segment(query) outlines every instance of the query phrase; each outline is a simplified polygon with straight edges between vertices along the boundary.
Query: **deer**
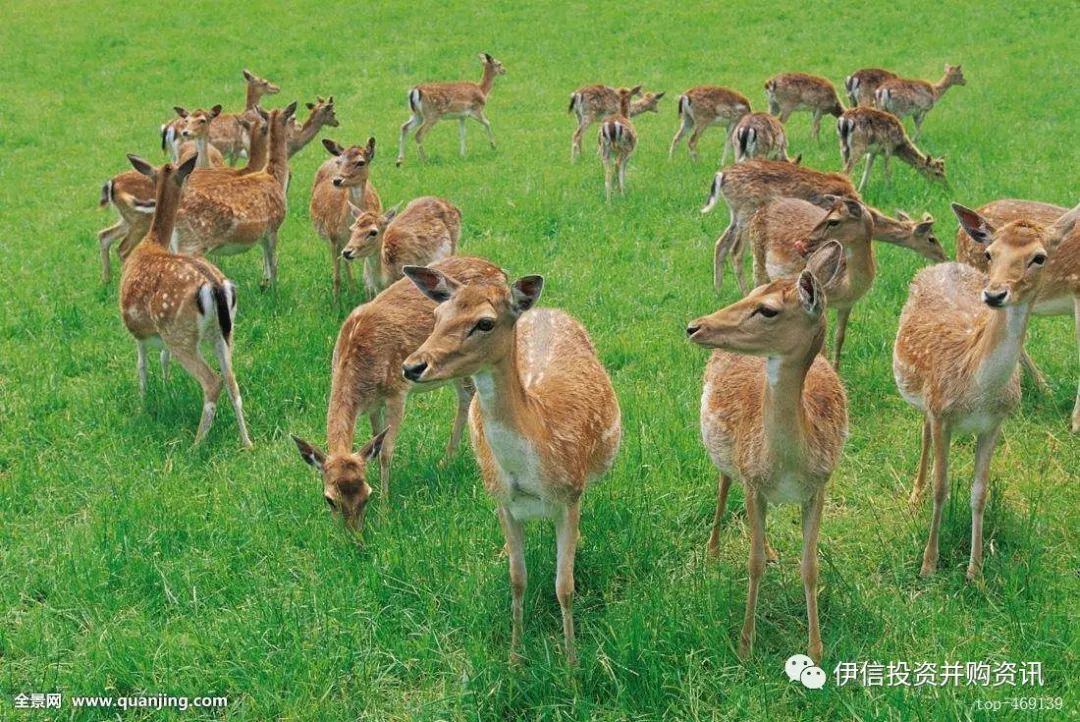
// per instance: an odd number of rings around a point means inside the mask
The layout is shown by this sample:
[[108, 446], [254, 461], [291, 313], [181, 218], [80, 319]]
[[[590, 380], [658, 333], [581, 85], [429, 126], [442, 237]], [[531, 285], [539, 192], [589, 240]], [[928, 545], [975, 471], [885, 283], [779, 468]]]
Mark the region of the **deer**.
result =
[[[285, 191], [290, 173], [287, 156], [287, 140], [288, 126], [296, 108], [295, 101], [284, 109], [271, 111], [266, 118], [269, 136], [269, 156], [264, 169], [243, 175], [217, 175], [205, 182], [193, 182], [184, 195], [176, 221], [172, 246], [172, 251], [192, 255], [214, 253], [227, 255], [242, 252], [257, 244], [262, 247], [264, 271], [262, 284], [264, 288], [275, 284], [277, 273], [276, 250], [278, 231], [285, 218], [286, 208]], [[212, 168], [202, 173], [214, 173]]]
[[851, 174], [858, 159], [865, 156], [864, 172], [858, 186], [860, 193], [865, 186], [874, 161], [878, 155], [884, 156], [884, 169], [886, 180], [890, 178], [889, 161], [894, 155], [900, 160], [910, 165], [922, 175], [933, 181], [946, 181], [944, 158], [932, 158], [918, 149], [908, 137], [900, 120], [889, 112], [867, 107], [857, 107], [845, 111], [837, 120], [837, 126], [845, 174]]
[[765, 84], [765, 91], [769, 107], [769, 112], [778, 117], [781, 123], [785, 124], [792, 113], [801, 110], [811, 111], [812, 115], [812, 131], [815, 141], [820, 142], [820, 120], [826, 114], [839, 117], [844, 109], [832, 83], [823, 77], [799, 73], [784, 73], [772, 77]]
[[911, 115], [915, 126], [914, 140], [918, 140], [924, 118], [950, 87], [967, 84], [960, 65], [953, 66], [946, 64], [944, 74], [939, 82], [932, 84], [926, 81], [916, 79], [896, 78], [883, 81], [875, 92], [876, 105], [879, 109], [887, 111], [900, 118]]
[[[185, 181], [197, 165], [194, 156], [178, 166], [167, 163], [157, 169], [138, 156], [130, 155], [129, 159], [136, 170], [155, 183], [155, 207], [149, 232], [135, 247], [125, 262], [120, 285], [119, 304], [123, 323], [136, 342], [140, 393], [145, 400], [147, 390], [147, 351], [154, 346], [162, 346], [160, 357], [163, 377], [167, 380], [170, 358], [174, 357], [201, 385], [203, 392], [202, 414], [194, 442], [196, 446], [204, 440], [211, 427], [222, 385], [226, 388], [236, 416], [242, 446], [252, 448], [244, 419], [241, 398], [232, 367], [232, 343], [237, 297], [235, 285], [207, 260], [173, 254], [168, 249]], [[213, 345], [224, 381], [208, 365], [201, 355], [200, 346], [204, 341]]]
[[[294, 435], [293, 439], [303, 460], [320, 472], [324, 485], [324, 497], [332, 512], [340, 515], [347, 527], [362, 534], [366, 509], [373, 491], [366, 474], [366, 463], [379, 459], [382, 497], [388, 499], [392, 458], [408, 395], [430, 391], [445, 384], [434, 382], [412, 385], [401, 375], [401, 363], [423, 343], [433, 330], [435, 304], [419, 291], [410, 280], [401, 279], [372, 301], [356, 307], [341, 326], [332, 357], [332, 379], [327, 414], [327, 446], [325, 451]], [[432, 266], [463, 282], [482, 281], [492, 282], [505, 278], [503, 271], [484, 259], [455, 256]], [[471, 383], [463, 379], [453, 381], [459, 401], [444, 462], [452, 458], [459, 446], [473, 394]], [[355, 428], [359, 414], [367, 414], [374, 437], [358, 451], [354, 451]]]
[[718, 86], [698, 86], [688, 90], [678, 98], [679, 126], [669, 149], [669, 159], [673, 156], [676, 148], [683, 137], [693, 129], [688, 142], [688, 151], [695, 162], [698, 158], [697, 147], [702, 134], [712, 125], [723, 125], [725, 129], [725, 140], [720, 164], [724, 166], [729, 151], [732, 146], [732, 132], [736, 123], [745, 115], [751, 112], [750, 101], [743, 95], [729, 88]]
[[920, 574], [925, 578], [935, 573], [939, 556], [939, 530], [949, 489], [948, 470], [950, 440], [953, 434], [973, 434], [977, 438], [971, 498], [971, 546], [966, 578], [971, 582], [981, 575], [983, 559], [983, 514], [987, 497], [990, 463], [1003, 421], [1019, 404], [1021, 393], [1018, 363], [1031, 312], [1045, 283], [1047, 259], [1060, 250], [1061, 235], [1024, 219], [996, 227], [973, 210], [955, 203], [951, 206], [965, 231], [988, 255], [988, 270], [985, 274], [964, 263], [941, 264], [923, 270], [915, 277], [901, 315], [893, 352], [893, 372], [900, 395], [923, 414], [922, 442], [919, 465], [910, 500], [914, 507], [922, 500], [930, 467], [933, 471], [933, 511]]
[[[323, 163], [318, 170], [313, 184], [309, 212], [316, 232], [329, 243], [333, 273], [333, 301], [338, 304], [340, 293], [342, 252], [351, 237], [350, 226], [359, 212], [382, 213], [381, 199], [369, 179], [370, 166], [375, 157], [375, 137], [370, 137], [365, 145], [356, 145], [346, 148], [334, 140], [323, 139], [323, 146], [332, 157]], [[350, 265], [345, 264], [345, 274], [350, 291], [354, 286]]]
[[310, 112], [308, 117], [302, 125], [292, 124], [288, 139], [288, 157], [292, 157], [310, 143], [324, 127], [339, 127], [339, 121], [336, 116], [334, 96], [329, 96], [326, 100], [317, 95], [317, 101], [313, 103], [307, 103], [306, 107]]
[[[571, 94], [568, 112], [575, 114], [578, 125], [572, 136], [571, 161], [575, 161], [580, 154], [582, 139], [586, 130], [596, 121], [620, 112], [620, 103], [618, 89], [598, 84], [581, 87]], [[632, 118], [647, 112], [658, 113], [658, 102], [665, 96], [665, 92], [648, 92], [630, 103], [628, 117]]]
[[120, 217], [116, 223], [101, 230], [98, 235], [102, 268], [102, 284], [110, 283], [112, 276], [110, 251], [113, 243], [119, 240], [118, 254], [124, 259], [149, 230], [155, 207], [155, 186], [151, 179], [133, 169], [115, 176], [104, 183], [101, 189], [100, 207], [104, 208], [112, 204]]
[[845, 89], [851, 106], [875, 107], [875, 94], [877, 89], [884, 81], [896, 79], [899, 75], [891, 71], [879, 68], [864, 68], [854, 72], [845, 79]]
[[202, 169], [225, 166], [224, 159], [220, 151], [209, 143], [210, 126], [212, 122], [221, 112], [222, 107], [219, 103], [208, 110], [198, 109], [190, 112], [179, 105], [174, 108], [180, 121], [176, 127], [180, 141], [174, 162], [181, 164], [190, 157], [197, 157], [197, 168]]
[[350, 206], [354, 219], [349, 240], [342, 251], [342, 257], [348, 261], [363, 258], [365, 287], [370, 299], [403, 277], [404, 265], [430, 265], [454, 255], [460, 237], [461, 211], [445, 199], [429, 196], [412, 200], [400, 214], [395, 207], [381, 214]]
[[613, 175], [617, 175], [618, 186], [620, 195], [625, 195], [625, 171], [628, 160], [635, 150], [637, 142], [637, 134], [633, 124], [629, 117], [630, 97], [640, 92], [640, 85], [630, 89], [619, 89], [620, 109], [618, 114], [608, 116], [602, 122], [598, 137], [598, 144], [605, 177], [605, 190], [607, 203], [611, 201]]
[[742, 482], [751, 536], [748, 597], [738, 651], [744, 660], [752, 653], [758, 593], [767, 557], [776, 557], [766, 539], [766, 511], [768, 504], [798, 503], [802, 510], [803, 551], [800, 569], [805, 593], [808, 623], [808, 656], [820, 662], [823, 652], [817, 609], [817, 545], [827, 483], [838, 462], [848, 433], [847, 395], [837, 374], [820, 353], [826, 330], [826, 286], [841, 264], [841, 244], [831, 240], [818, 250], [798, 276], [782, 278], [756, 288], [738, 302], [690, 322], [685, 330], [691, 343], [713, 350], [705, 371], [700, 423], [704, 446], [720, 473], [716, 510], [708, 545], [709, 555], [718, 555], [719, 529], [732, 479]]
[[[765, 160], [749, 160], [730, 167], [715, 175], [709, 198], [701, 213], [710, 213], [722, 197], [728, 207], [732, 220], [718, 239], [714, 251], [714, 286], [718, 291], [722, 287], [724, 259], [730, 254], [740, 292], [745, 294], [747, 290], [743, 276], [743, 249], [746, 245], [746, 233], [751, 217], [769, 200], [780, 197], [798, 198], [831, 207], [829, 196], [846, 197], [862, 201], [847, 175], [823, 172], [789, 162]], [[867, 206], [875, 225], [875, 238], [882, 241], [906, 245], [932, 260], [943, 260], [943, 252], [932, 230], [933, 217], [924, 216], [924, 223], [914, 221], [905, 215], [900, 219], [891, 218], [875, 208]]]
[[471, 377], [477, 391], [469, 412], [470, 436], [487, 491], [495, 500], [508, 551], [512, 597], [511, 663], [519, 662], [526, 581], [524, 522], [534, 518], [549, 518], [555, 521], [557, 552], [556, 593], [561, 608], [566, 660], [572, 667], [577, 661], [572, 608], [575, 590], [574, 563], [579, 533], [581, 497], [587, 485], [610, 471], [621, 441], [621, 419], [617, 397], [587, 331], [577, 320], [559, 309], [535, 308], [545, 282], [541, 276], [523, 276], [510, 285], [504, 280], [466, 283], [434, 267], [405, 266], [404, 271], [421, 292], [438, 305], [432, 334], [401, 365], [403, 376], [419, 383]]
[[733, 131], [736, 163], [751, 159], [762, 158], [776, 160], [790, 160], [787, 151], [787, 139], [783, 124], [773, 116], [767, 113], [754, 112], [745, 114], [736, 124]]
[[480, 54], [479, 58], [484, 68], [480, 83], [464, 82], [426, 83], [413, 87], [407, 95], [411, 116], [400, 128], [399, 150], [396, 165], [401, 166], [405, 156], [405, 142], [409, 133], [416, 129], [415, 139], [420, 160], [426, 162], [423, 140], [434, 125], [443, 118], [456, 118], [459, 122], [459, 147], [461, 158], [466, 157], [465, 120], [471, 117], [484, 127], [492, 149], [496, 147], [494, 135], [484, 110], [496, 76], [504, 75], [506, 71], [504, 65], [486, 52]]

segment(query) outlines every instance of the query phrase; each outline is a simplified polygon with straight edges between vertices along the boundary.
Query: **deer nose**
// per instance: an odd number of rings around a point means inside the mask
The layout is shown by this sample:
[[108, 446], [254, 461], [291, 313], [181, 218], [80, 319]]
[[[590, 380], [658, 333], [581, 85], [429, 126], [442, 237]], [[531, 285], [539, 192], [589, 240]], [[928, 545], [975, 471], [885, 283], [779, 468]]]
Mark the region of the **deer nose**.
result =
[[343, 249], [341, 254], [344, 259], [349, 260], [353, 260], [353, 252], [349, 249]]
[[696, 332], [700, 330], [701, 326], [691, 324], [687, 326], [686, 332], [688, 337], [692, 337]]
[[983, 299], [986, 304], [992, 307], [999, 307], [1003, 306], [1009, 294], [1009, 290], [997, 291], [983, 290]]
[[335, 177], [332, 182], [335, 187], [341, 187], [343, 183], [343, 179], [339, 177]]
[[414, 382], [418, 382], [423, 374], [428, 369], [428, 365], [425, 361], [412, 364], [404, 364], [402, 368], [403, 376], [407, 379]]

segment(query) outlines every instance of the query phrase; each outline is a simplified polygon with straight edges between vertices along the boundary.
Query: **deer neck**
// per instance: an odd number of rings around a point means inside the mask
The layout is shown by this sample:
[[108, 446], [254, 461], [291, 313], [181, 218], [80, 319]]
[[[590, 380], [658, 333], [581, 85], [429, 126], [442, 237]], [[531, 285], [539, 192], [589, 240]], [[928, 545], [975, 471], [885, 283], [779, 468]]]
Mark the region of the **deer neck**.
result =
[[773, 459], [791, 458], [795, 462], [801, 454], [806, 433], [806, 414], [803, 403], [803, 392], [807, 373], [821, 349], [826, 326], [822, 323], [815, 338], [806, 350], [787, 356], [771, 356], [766, 359], [766, 376], [762, 407], [762, 415], [765, 444]]
[[268, 155], [268, 145], [267, 132], [265, 130], [252, 134], [250, 143], [248, 160], [245, 168], [249, 171], [256, 171], [261, 170], [266, 167]]
[[867, 240], [844, 246], [845, 263], [847, 268], [846, 273], [849, 280], [847, 284], [861, 288], [869, 288], [876, 274], [876, 263], [871, 240]]
[[327, 449], [329, 454], [348, 454], [352, 452], [354, 440], [356, 420], [359, 412], [359, 404], [362, 396], [353, 380], [346, 377], [350, 374], [349, 364], [344, 363], [344, 359], [337, 359], [334, 370], [327, 419]]
[[262, 94], [255, 85], [249, 83], [246, 88], [245, 103], [245, 110], [253, 110], [258, 104], [261, 99]]
[[903, 222], [885, 215], [875, 209], [871, 209], [874, 225], [872, 236], [873, 240], [884, 242], [896, 245], [903, 245], [910, 238], [911, 230]]
[[935, 99], [939, 99], [947, 90], [955, 84], [951, 77], [947, 74], [939, 82], [932, 85]]
[[493, 86], [495, 75], [495, 71], [493, 66], [485, 64], [484, 71], [479, 86], [481, 91], [485, 97], [489, 94]]
[[911, 165], [917, 169], [925, 169], [928, 164], [928, 158], [920, 151], [905, 137], [900, 144], [896, 147], [895, 152], [896, 156], [901, 160]]
[[206, 169], [211, 167], [208, 149], [208, 136], [204, 135], [195, 139], [195, 143], [197, 155], [195, 167], [197, 168]]
[[173, 180], [174, 176], [171, 172], [168, 176], [160, 179], [155, 194], [155, 208], [149, 236], [153, 243], [163, 249], [167, 248], [171, 240], [175, 224], [176, 215], [182, 189]]
[[291, 156], [303, 149], [319, 132], [323, 128], [324, 122], [321, 116], [316, 117], [316, 113], [312, 113], [301, 126], [299, 131], [289, 144], [289, 155]]
[[349, 193], [348, 197], [350, 202], [354, 205], [360, 208], [364, 208], [364, 204], [368, 183], [367, 178], [365, 175], [363, 182], [349, 187], [348, 189]]
[[1003, 309], [992, 312], [976, 341], [972, 351], [974, 358], [978, 359], [976, 369], [976, 382], [984, 388], [991, 389], [1003, 388], [1009, 383], [1017, 366], [1022, 350], [1032, 304], [1028, 302], [1009, 306]]
[[287, 129], [281, 125], [275, 116], [269, 130], [269, 157], [265, 170], [284, 188], [289, 176], [287, 145]]
[[365, 258], [365, 280], [373, 287], [381, 284], [376, 283], [384, 278], [386, 267], [383, 254], [385, 229], [379, 235], [373, 252]]
[[494, 428], [528, 439], [536, 439], [543, 426], [543, 415], [534, 406], [521, 380], [519, 369], [519, 356], [515, 331], [509, 352], [491, 366], [473, 375], [477, 398], [484, 425], [489, 434]]

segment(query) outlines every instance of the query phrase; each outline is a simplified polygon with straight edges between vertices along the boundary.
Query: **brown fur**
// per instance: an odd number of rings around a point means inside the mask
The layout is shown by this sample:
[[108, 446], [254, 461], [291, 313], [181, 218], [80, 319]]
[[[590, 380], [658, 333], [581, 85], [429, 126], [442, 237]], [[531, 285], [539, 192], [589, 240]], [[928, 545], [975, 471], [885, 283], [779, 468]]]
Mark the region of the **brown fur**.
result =
[[[618, 89], [603, 85], [593, 85], [580, 88], [571, 95], [569, 111], [575, 114], [578, 124], [572, 138], [571, 161], [576, 160], [581, 151], [581, 142], [585, 132], [595, 121], [620, 113], [620, 101]], [[632, 118], [646, 112], [658, 113], [658, 101], [664, 97], [664, 92], [650, 92], [631, 102], [628, 117]]]
[[875, 92], [876, 106], [901, 118], [912, 115], [915, 126], [914, 140], [918, 139], [925, 116], [936, 104], [948, 89], [955, 85], [966, 85], [966, 80], [963, 75], [961, 66], [946, 65], [943, 78], [937, 83], [932, 84], [926, 81], [916, 79], [896, 78], [883, 81]]
[[790, 160], [787, 150], [787, 138], [783, 124], [770, 114], [758, 112], [745, 114], [736, 124], [732, 132], [736, 151], [736, 162], [755, 159]]
[[718, 86], [698, 86], [688, 90], [678, 98], [679, 127], [672, 141], [669, 151], [669, 158], [673, 155], [676, 147], [686, 133], [693, 129], [688, 142], [688, 149], [693, 160], [697, 160], [698, 156], [697, 148], [701, 136], [711, 125], [721, 125], [725, 127], [725, 139], [721, 161], [721, 166], [725, 163], [728, 152], [732, 145], [732, 132], [735, 125], [743, 116], [751, 111], [750, 101], [744, 96], [733, 90]]
[[851, 106], [874, 107], [876, 102], [875, 97], [876, 90], [882, 83], [900, 77], [894, 72], [879, 68], [865, 68], [856, 71], [846, 78], [845, 87], [848, 97]]
[[820, 140], [820, 119], [827, 114], [839, 117], [844, 110], [836, 91], [831, 82], [825, 78], [803, 73], [784, 73], [772, 77], [764, 84], [770, 113], [777, 116], [782, 123], [786, 123], [791, 114], [796, 111], [804, 110], [812, 113], [812, 129], [815, 140]]
[[103, 185], [100, 203], [102, 207], [112, 205], [119, 215], [119, 221], [98, 232], [102, 270], [102, 282], [108, 284], [112, 278], [110, 253], [111, 245], [119, 239], [118, 253], [123, 261], [149, 230], [155, 206], [155, 189], [153, 181], [135, 170], [129, 170], [113, 177]]
[[858, 187], [860, 191], [864, 188], [874, 161], [878, 155], [883, 155], [886, 178], [890, 177], [889, 161], [894, 155], [930, 180], [945, 181], [945, 159], [931, 158], [916, 147], [908, 137], [899, 119], [891, 113], [867, 107], [857, 107], [845, 111], [837, 121], [837, 126], [845, 173], [850, 175], [857, 161], [865, 155], [865, 169]]
[[241, 116], [250, 114], [258, 105], [263, 96], [277, 94], [281, 90], [277, 85], [244, 69], [243, 73], [246, 84], [245, 113], [223, 113], [217, 116], [210, 126], [210, 143], [218, 149], [231, 163], [248, 151], [249, 138], [240, 120]]
[[620, 195], [625, 194], [625, 171], [628, 160], [635, 150], [637, 143], [637, 132], [629, 117], [629, 110], [632, 96], [640, 92], [640, 85], [633, 88], [619, 90], [620, 110], [618, 114], [610, 115], [602, 122], [598, 137], [599, 150], [605, 176], [605, 189], [607, 201], [610, 202], [611, 198], [613, 176], [617, 178]]
[[320, 95], [315, 103], [307, 103], [307, 107], [310, 112], [308, 117], [301, 126], [295, 123], [291, 124], [288, 140], [288, 154], [290, 158], [304, 148], [325, 127], [339, 127], [339, 122], [335, 113], [335, 105], [333, 95], [324, 100]]
[[198, 109], [190, 112], [179, 106], [175, 107], [180, 123], [176, 126], [181, 140], [175, 161], [179, 166], [191, 156], [197, 156], [196, 168], [204, 169], [224, 166], [225, 162], [221, 152], [209, 143], [210, 127], [212, 121], [221, 113], [221, 105], [215, 105], [210, 110]]

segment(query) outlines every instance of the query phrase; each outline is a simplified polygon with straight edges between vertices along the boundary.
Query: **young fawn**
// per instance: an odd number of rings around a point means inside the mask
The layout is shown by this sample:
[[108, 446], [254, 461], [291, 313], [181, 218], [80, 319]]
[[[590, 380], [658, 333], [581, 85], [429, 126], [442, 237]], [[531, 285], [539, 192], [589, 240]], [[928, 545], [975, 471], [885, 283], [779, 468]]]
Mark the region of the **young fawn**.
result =
[[221, 152], [209, 144], [210, 124], [221, 113], [221, 105], [216, 105], [208, 110], [198, 109], [190, 112], [180, 106], [174, 107], [179, 119], [177, 130], [180, 142], [174, 162], [182, 165], [189, 157], [197, 156], [197, 169], [225, 166], [225, 162]]
[[729, 151], [732, 145], [732, 132], [735, 125], [742, 117], [751, 111], [750, 102], [746, 97], [733, 90], [718, 86], [699, 86], [690, 89], [678, 98], [679, 127], [672, 141], [669, 151], [669, 159], [684, 135], [694, 129], [688, 141], [688, 149], [693, 161], [698, 159], [697, 147], [702, 134], [712, 125], [723, 125], [725, 129], [725, 138], [720, 165], [724, 165]]
[[845, 89], [851, 106], [874, 107], [876, 90], [885, 81], [900, 77], [891, 71], [879, 68], [865, 68], [856, 71], [845, 79]]
[[614, 390], [585, 329], [568, 314], [556, 309], [532, 309], [541, 293], [543, 278], [529, 275], [508, 286], [505, 281], [465, 284], [433, 268], [406, 266], [405, 272], [423, 293], [439, 304], [434, 330], [422, 346], [406, 359], [401, 369], [408, 379], [419, 382], [472, 376], [477, 391], [468, 416], [472, 441], [488, 493], [495, 497], [509, 555], [512, 596], [512, 661], [519, 658], [526, 579], [523, 522], [534, 517], [555, 519], [557, 550], [556, 591], [562, 614], [567, 662], [576, 663], [573, 613], [575, 552], [579, 534], [580, 500], [586, 484], [606, 473], [612, 465], [621, 439], [620, 410]]
[[500, 62], [487, 53], [482, 53], [478, 56], [484, 67], [480, 83], [463, 82], [429, 83], [416, 86], [409, 91], [408, 98], [411, 116], [401, 127], [397, 162], [398, 167], [404, 161], [405, 141], [411, 131], [418, 128], [415, 135], [418, 154], [422, 162], [426, 160], [423, 141], [428, 132], [441, 118], [456, 118], [459, 122], [459, 147], [461, 157], [465, 158], [465, 120], [471, 118], [480, 123], [486, 130], [491, 147], [495, 149], [495, 139], [484, 110], [496, 76], [505, 74], [506, 70]]
[[[569, 112], [574, 113], [578, 124], [572, 138], [571, 160], [575, 162], [581, 151], [581, 142], [585, 132], [596, 121], [620, 112], [620, 102], [618, 89], [603, 85], [593, 85], [580, 88], [570, 96]], [[665, 92], [650, 92], [631, 102], [628, 117], [632, 118], [646, 112], [658, 113], [658, 102], [665, 96]]]
[[1021, 401], [1018, 362], [1031, 310], [1045, 281], [1047, 258], [1059, 249], [1045, 228], [1021, 219], [996, 228], [972, 210], [953, 203], [953, 209], [966, 232], [985, 248], [989, 263], [986, 275], [963, 263], [940, 264], [921, 271], [914, 280], [901, 316], [894, 348], [893, 371], [901, 396], [924, 414], [920, 462], [911, 497], [913, 505], [921, 499], [930, 466], [934, 474], [934, 509], [921, 571], [923, 577], [932, 574], [937, 566], [941, 518], [949, 489], [948, 476], [949, 445], [952, 434], [976, 434], [975, 466], [971, 498], [972, 520], [971, 545], [967, 579], [979, 577], [982, 565], [982, 525], [991, 459], [1002, 422]]
[[363, 257], [365, 287], [369, 298], [373, 298], [390, 285], [403, 277], [403, 267], [407, 265], [429, 265], [454, 255], [460, 238], [461, 212], [447, 200], [428, 196], [412, 200], [399, 215], [395, 208], [382, 214], [351, 207], [355, 220], [351, 228], [351, 237], [342, 252], [342, 257], [348, 261]]
[[604, 168], [606, 200], [610, 203], [612, 188], [612, 176], [616, 174], [620, 196], [625, 193], [625, 171], [628, 160], [636, 148], [637, 140], [636, 131], [629, 117], [630, 97], [640, 92], [640, 85], [630, 89], [619, 89], [620, 109], [618, 114], [608, 116], [602, 122], [598, 138], [601, 160]]
[[857, 189], [861, 192], [867, 181], [874, 161], [878, 155], [884, 156], [884, 170], [887, 181], [891, 176], [889, 162], [893, 155], [932, 181], [946, 181], [944, 158], [935, 159], [925, 154], [916, 147], [908, 137], [899, 119], [891, 113], [867, 107], [857, 107], [845, 111], [836, 122], [845, 174], [851, 174], [857, 161], [865, 155], [865, 168]]
[[201, 355], [200, 344], [204, 341], [212, 343], [236, 417], [243, 447], [252, 447], [245, 424], [240, 394], [232, 369], [232, 332], [236, 307], [236, 286], [208, 261], [170, 253], [168, 248], [184, 182], [197, 164], [193, 157], [177, 167], [167, 163], [158, 170], [137, 156], [129, 156], [135, 170], [154, 180], [156, 191], [155, 210], [149, 232], [135, 248], [125, 262], [120, 285], [120, 308], [123, 322], [137, 343], [140, 392], [145, 397], [147, 385], [147, 350], [152, 345], [163, 345], [160, 357], [163, 375], [167, 379], [170, 356], [175, 356], [180, 363], [202, 386], [204, 399], [202, 414], [194, 442], [199, 444], [210, 430], [223, 380], [213, 372]]
[[788, 161], [786, 132], [782, 123], [769, 113], [748, 113], [737, 122], [733, 131], [737, 163], [753, 159], [767, 159]]
[[[333, 353], [331, 389], [327, 414], [327, 448], [325, 452], [297, 437], [293, 437], [303, 459], [319, 471], [324, 483], [324, 496], [331, 509], [341, 514], [349, 527], [362, 532], [365, 511], [372, 489], [367, 480], [366, 462], [379, 457], [382, 495], [389, 494], [390, 471], [396, 437], [403, 419], [407, 394], [431, 391], [442, 383], [410, 384], [401, 374], [401, 363], [432, 333], [435, 305], [407, 279], [401, 279], [372, 301], [356, 307], [342, 325]], [[453, 257], [434, 266], [462, 282], [505, 280], [504, 272], [483, 258]], [[454, 380], [458, 398], [457, 412], [446, 453], [448, 459], [457, 451], [472, 397], [472, 389], [467, 380]], [[375, 437], [358, 452], [353, 451], [355, 428], [359, 414], [367, 414]]]
[[754, 289], [745, 299], [688, 324], [687, 333], [692, 342], [714, 350], [706, 367], [701, 405], [701, 431], [705, 447], [720, 472], [717, 506], [708, 549], [713, 556], [718, 552], [720, 523], [733, 477], [743, 483], [747, 518], [750, 526], [749, 590], [738, 654], [745, 658], [752, 652], [758, 591], [770, 548], [766, 540], [766, 505], [797, 502], [802, 508], [803, 546], [801, 572], [805, 593], [809, 632], [808, 655], [820, 662], [823, 652], [817, 613], [817, 545], [826, 485], [839, 459], [847, 434], [847, 402], [844, 389], [835, 371], [820, 354], [825, 334], [825, 285], [837, 271], [843, 253], [838, 242], [829, 242], [812, 256], [807, 268], [795, 278], [784, 278]]
[[339, 127], [339, 122], [335, 113], [335, 105], [333, 95], [326, 99], [318, 95], [316, 103], [307, 103], [306, 107], [310, 112], [308, 117], [301, 126], [294, 122], [290, 129], [287, 145], [290, 158], [304, 148], [325, 127]]
[[944, 77], [937, 83], [932, 84], [923, 80], [896, 78], [885, 80], [878, 87], [875, 93], [876, 106], [901, 118], [912, 115], [915, 127], [914, 139], [918, 140], [922, 123], [926, 115], [936, 104], [948, 89], [953, 85], [966, 85], [961, 66], [946, 65]]
[[[369, 179], [371, 164], [375, 157], [375, 137], [370, 137], [366, 145], [356, 145], [346, 148], [331, 139], [323, 139], [323, 145], [332, 157], [321, 165], [316, 174], [313, 184], [309, 209], [311, 219], [317, 233], [329, 243], [333, 273], [333, 299], [336, 304], [340, 296], [342, 252], [350, 237], [350, 225], [359, 212], [381, 213], [382, 209], [380, 197]], [[346, 263], [345, 273], [350, 292], [354, 286], [351, 267]]]
[[820, 141], [820, 120], [826, 114], [839, 117], [844, 109], [832, 83], [823, 77], [799, 73], [784, 73], [772, 77], [764, 85], [770, 113], [778, 117], [781, 123], [785, 123], [794, 111], [804, 110], [812, 113], [812, 132], [816, 141]]

